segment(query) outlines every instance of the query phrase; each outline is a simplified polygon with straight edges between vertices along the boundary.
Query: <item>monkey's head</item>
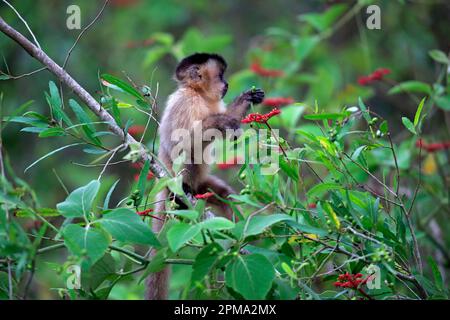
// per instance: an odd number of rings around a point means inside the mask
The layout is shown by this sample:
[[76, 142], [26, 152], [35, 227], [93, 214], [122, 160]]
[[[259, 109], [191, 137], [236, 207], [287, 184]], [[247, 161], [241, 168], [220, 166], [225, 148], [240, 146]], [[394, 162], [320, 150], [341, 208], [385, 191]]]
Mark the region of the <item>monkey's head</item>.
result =
[[228, 89], [228, 84], [224, 78], [224, 73], [227, 67], [226, 61], [220, 55], [207, 53], [196, 53], [183, 59], [178, 65], [176, 69], [175, 76], [176, 79], [181, 86], [193, 89], [206, 98], [210, 100], [221, 100], [225, 95]]

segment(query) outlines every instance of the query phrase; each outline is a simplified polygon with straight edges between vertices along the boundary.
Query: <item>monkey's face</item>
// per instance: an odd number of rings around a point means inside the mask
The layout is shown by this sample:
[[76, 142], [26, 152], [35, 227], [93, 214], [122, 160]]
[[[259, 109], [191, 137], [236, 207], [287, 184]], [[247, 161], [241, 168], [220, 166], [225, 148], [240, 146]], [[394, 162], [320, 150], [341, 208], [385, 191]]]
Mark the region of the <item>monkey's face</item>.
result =
[[189, 59], [193, 59], [189, 57], [182, 61], [177, 69], [176, 76], [177, 79], [182, 85], [193, 89], [199, 93], [208, 100], [213, 101], [219, 101], [225, 96], [228, 90], [228, 84], [224, 78], [224, 74], [226, 67], [225, 62], [209, 55], [205, 61], [201, 63], [197, 63], [189, 64]]
[[228, 84], [225, 80], [224, 75], [224, 71], [221, 67], [216, 61], [213, 60], [208, 63], [205, 66], [203, 74], [204, 80], [205, 91], [210, 93], [213, 96], [219, 100], [223, 98], [226, 94], [228, 90]]

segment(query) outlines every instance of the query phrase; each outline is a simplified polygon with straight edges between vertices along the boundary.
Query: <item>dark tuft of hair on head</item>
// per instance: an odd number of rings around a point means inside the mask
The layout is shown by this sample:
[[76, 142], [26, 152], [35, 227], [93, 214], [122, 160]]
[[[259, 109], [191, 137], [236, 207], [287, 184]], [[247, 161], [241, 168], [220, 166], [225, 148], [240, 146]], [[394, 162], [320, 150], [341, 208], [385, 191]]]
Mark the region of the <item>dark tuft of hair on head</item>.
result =
[[227, 66], [225, 59], [221, 56], [217, 54], [211, 53], [195, 53], [189, 56], [188, 56], [181, 60], [176, 69], [175, 75], [178, 80], [181, 80], [182, 76], [181, 76], [190, 66], [195, 65], [201, 65], [205, 63], [211, 59], [217, 61], [221, 67], [223, 73], [226, 70]]

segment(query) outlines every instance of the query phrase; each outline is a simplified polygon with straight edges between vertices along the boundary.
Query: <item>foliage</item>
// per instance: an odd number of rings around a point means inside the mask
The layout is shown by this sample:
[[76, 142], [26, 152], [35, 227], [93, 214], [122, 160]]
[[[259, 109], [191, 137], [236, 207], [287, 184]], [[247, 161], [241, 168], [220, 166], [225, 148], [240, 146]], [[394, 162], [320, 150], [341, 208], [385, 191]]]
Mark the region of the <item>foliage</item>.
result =
[[[253, 86], [262, 87], [270, 97], [293, 96], [271, 120], [250, 124], [256, 128], [269, 128], [269, 136], [260, 136], [261, 148], [269, 144], [279, 161], [280, 167], [274, 174], [261, 174], [266, 165], [245, 163], [229, 170], [228, 179], [238, 181], [240, 190], [231, 203], [239, 219], [231, 221], [222, 217], [205, 218], [210, 209], [203, 198], [187, 209], [180, 210], [167, 199], [169, 221], [159, 235], [153, 234], [151, 224], [160, 217], [151, 214], [156, 194], [165, 187], [185, 198], [179, 175], [155, 180], [149, 173], [149, 163], [139, 164], [132, 146], [127, 149], [107, 131], [107, 124], [98, 121], [75, 99], [62, 96], [53, 79], [44, 95], [48, 108], [45, 112], [29, 111], [30, 103], [18, 108], [21, 112], [4, 115], [4, 126], [15, 123], [24, 126], [20, 131], [37, 135], [40, 144], [54, 138], [58, 146], [32, 157], [39, 159], [19, 169], [31, 172], [64, 151], [79, 149], [96, 171], [88, 171], [88, 179], [69, 192], [56, 173], [56, 178], [68, 194], [48, 207], [43, 206], [37, 194], [53, 176], [47, 171], [38, 188], [33, 188], [13, 170], [14, 153], [5, 154], [0, 196], [0, 298], [8, 298], [10, 287], [14, 297], [24, 296], [29, 289], [27, 282], [37, 266], [53, 269], [59, 277], [51, 286], [63, 298], [78, 299], [136, 298], [132, 293], [142, 293], [142, 279], [168, 265], [173, 268], [171, 298], [203, 299], [447, 299], [449, 292], [446, 284], [449, 265], [448, 243], [449, 227], [443, 220], [448, 212], [448, 156], [443, 147], [430, 151], [423, 146], [425, 128], [435, 115], [449, 111], [448, 56], [438, 49], [424, 50], [440, 72], [434, 81], [410, 79], [398, 83], [376, 78], [386, 87], [380, 95], [373, 87], [344, 82], [329, 41], [350, 15], [364, 7], [364, 1], [358, 1], [353, 8], [343, 4], [332, 6], [324, 12], [299, 15], [296, 28], [272, 27], [266, 30], [263, 42], [249, 49], [246, 60], [260, 67], [238, 70], [230, 75], [230, 97]], [[100, 75], [101, 103], [126, 133], [135, 128], [134, 120], [144, 115], [147, 122], [141, 132], [150, 153], [155, 151], [154, 135], [145, 135], [156, 127], [154, 123], [158, 86], [137, 85], [129, 78], [104, 73]], [[153, 45], [147, 49], [141, 65], [146, 71], [168, 57], [177, 59], [196, 51], [221, 51], [231, 44], [231, 36], [219, 33], [207, 37], [192, 27], [176, 40], [172, 34], [160, 32], [152, 34]], [[377, 95], [411, 99], [414, 111], [385, 119], [376, 99]], [[132, 184], [110, 179], [113, 173], [106, 173], [116, 158], [139, 167], [140, 173]], [[339, 275], [360, 273], [367, 279], [358, 287], [335, 285]], [[72, 289], [65, 285], [74, 265], [81, 266], [81, 287]], [[380, 286], [374, 288], [365, 285], [374, 270], [379, 270]], [[351, 48], [340, 53], [338, 57], [348, 62], [354, 55]], [[68, 253], [64, 257], [51, 255], [56, 249]], [[443, 238], [436, 238], [436, 224], [442, 229]], [[120, 294], [120, 286], [125, 286], [130, 294]], [[264, 105], [253, 109], [266, 113]], [[272, 128], [280, 129], [279, 137]], [[402, 122], [405, 129], [395, 127]]]

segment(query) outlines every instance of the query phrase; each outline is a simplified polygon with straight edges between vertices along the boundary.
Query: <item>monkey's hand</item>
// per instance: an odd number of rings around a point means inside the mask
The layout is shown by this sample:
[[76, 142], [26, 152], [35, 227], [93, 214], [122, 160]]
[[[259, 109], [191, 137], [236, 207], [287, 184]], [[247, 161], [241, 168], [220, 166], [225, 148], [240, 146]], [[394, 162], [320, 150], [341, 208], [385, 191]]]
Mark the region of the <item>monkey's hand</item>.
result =
[[264, 98], [265, 94], [263, 90], [259, 88], [255, 88], [245, 91], [242, 95], [242, 96], [245, 100], [254, 104], [258, 104], [262, 102]]
[[262, 102], [264, 98], [265, 94], [263, 90], [259, 88], [254, 88], [244, 92], [239, 95], [227, 109], [226, 114], [240, 121], [245, 115], [250, 107], [250, 104], [258, 104]]

